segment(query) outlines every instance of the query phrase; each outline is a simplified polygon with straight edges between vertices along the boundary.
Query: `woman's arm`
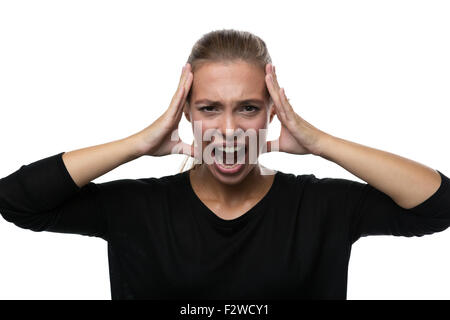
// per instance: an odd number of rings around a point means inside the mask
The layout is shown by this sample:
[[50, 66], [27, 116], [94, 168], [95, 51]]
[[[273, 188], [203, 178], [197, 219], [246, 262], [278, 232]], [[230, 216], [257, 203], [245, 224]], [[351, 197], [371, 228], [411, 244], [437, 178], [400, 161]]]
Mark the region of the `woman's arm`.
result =
[[391, 153], [372, 148], [336, 137], [322, 131], [310, 124], [296, 113], [291, 106], [283, 88], [279, 87], [274, 65], [266, 64], [266, 81], [267, 87], [274, 103], [274, 110], [282, 125], [280, 136], [277, 140], [268, 142], [267, 150], [272, 152], [273, 146], [277, 146], [277, 150], [295, 154], [313, 154], [334, 162], [353, 174], [387, 195], [398, 205], [405, 209], [410, 209], [422, 203], [436, 192], [441, 184], [441, 177], [438, 172], [424, 165]]
[[172, 132], [177, 128], [182, 116], [182, 111], [193, 80], [193, 75], [190, 64], [186, 63], [182, 70], [177, 90], [173, 96], [170, 104], [167, 110], [153, 123], [139, 132], [126, 138], [99, 145], [84, 148], [64, 153], [62, 157], [64, 163], [72, 178], [77, 185], [81, 187], [98, 177], [125, 163], [135, 159], [143, 155], [162, 156], [174, 153], [182, 153], [193, 156], [193, 146], [185, 143], [180, 139], [176, 140], [172, 140]]
[[441, 183], [441, 178], [438, 172], [424, 165], [414, 161], [391, 153], [366, 146], [327, 134], [324, 134], [320, 143], [320, 148], [317, 155], [334, 162], [353, 174], [389, 196], [393, 200], [400, 206], [406, 209], [410, 209], [423, 202], [436, 192]]
[[59, 153], [22, 166], [14, 172], [0, 179], [0, 213], [6, 220], [26, 229], [37, 231], [47, 231], [97, 236], [108, 240], [109, 215], [120, 209], [125, 193], [133, 188], [149, 186], [153, 179], [139, 180], [125, 179], [101, 183], [95, 183], [91, 181], [118, 166], [143, 155], [162, 156], [177, 152], [192, 153], [193, 147], [182, 142], [180, 138], [172, 139], [172, 131], [176, 129], [181, 118], [183, 106], [193, 78], [189, 65], [183, 69], [178, 88], [167, 111], [150, 125], [139, 132], [123, 139], [72, 151]]
[[83, 187], [89, 182], [102, 175], [125, 163], [140, 157], [139, 152], [137, 148], [138, 144], [136, 140], [136, 136], [133, 135], [126, 138], [98, 145], [75, 150], [69, 152], [65, 152], [62, 157], [64, 163], [70, 175], [79, 188]]

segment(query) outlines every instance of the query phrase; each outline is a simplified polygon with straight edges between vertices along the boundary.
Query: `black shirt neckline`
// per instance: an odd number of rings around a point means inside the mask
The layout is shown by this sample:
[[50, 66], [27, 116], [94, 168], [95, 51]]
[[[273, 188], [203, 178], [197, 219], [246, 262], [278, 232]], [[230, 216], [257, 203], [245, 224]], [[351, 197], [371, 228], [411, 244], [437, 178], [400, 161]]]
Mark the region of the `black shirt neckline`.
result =
[[260, 208], [264, 206], [273, 196], [278, 185], [280, 172], [276, 171], [274, 175], [274, 179], [271, 186], [264, 196], [252, 207], [244, 213], [238, 217], [230, 220], [223, 219], [218, 216], [198, 197], [193, 188], [190, 179], [189, 170], [183, 172], [184, 179], [190, 196], [193, 201], [197, 206], [201, 214], [205, 216], [208, 220], [217, 225], [223, 227], [235, 227], [245, 221], [261, 212]]

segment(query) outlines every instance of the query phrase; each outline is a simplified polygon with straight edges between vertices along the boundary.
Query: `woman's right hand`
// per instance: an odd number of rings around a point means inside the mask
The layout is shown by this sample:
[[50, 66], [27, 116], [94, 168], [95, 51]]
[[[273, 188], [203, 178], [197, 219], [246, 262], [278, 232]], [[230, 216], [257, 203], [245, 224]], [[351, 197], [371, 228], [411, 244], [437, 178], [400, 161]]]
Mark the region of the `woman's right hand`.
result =
[[193, 81], [193, 74], [191, 71], [191, 66], [188, 62], [183, 68], [178, 87], [167, 110], [156, 120], [149, 126], [132, 136], [136, 140], [139, 155], [162, 156], [173, 154], [185, 154], [194, 157], [194, 146], [185, 143], [178, 137], [178, 126], [182, 116], [185, 102]]

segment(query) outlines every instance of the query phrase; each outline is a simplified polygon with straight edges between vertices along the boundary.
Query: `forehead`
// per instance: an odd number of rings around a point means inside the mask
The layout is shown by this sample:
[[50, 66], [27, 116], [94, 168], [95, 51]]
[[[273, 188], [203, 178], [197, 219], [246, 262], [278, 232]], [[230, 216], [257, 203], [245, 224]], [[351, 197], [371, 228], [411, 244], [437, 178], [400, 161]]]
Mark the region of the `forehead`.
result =
[[225, 102], [231, 102], [254, 98], [263, 100], [266, 94], [265, 71], [256, 65], [241, 61], [235, 62], [217, 62], [202, 64], [194, 73], [194, 80], [192, 86], [192, 100], [195, 104], [195, 100], [206, 99]]

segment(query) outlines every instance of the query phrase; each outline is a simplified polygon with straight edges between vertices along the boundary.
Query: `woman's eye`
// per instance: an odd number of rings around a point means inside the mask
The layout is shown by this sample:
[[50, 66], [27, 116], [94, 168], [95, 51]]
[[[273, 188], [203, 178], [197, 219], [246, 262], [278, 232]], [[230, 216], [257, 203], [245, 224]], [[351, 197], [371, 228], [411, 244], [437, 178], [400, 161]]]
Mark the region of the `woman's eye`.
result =
[[249, 112], [253, 112], [259, 110], [259, 108], [251, 105], [246, 106], [242, 107], [244, 108], [244, 111]]
[[[251, 113], [255, 112], [259, 110], [259, 107], [254, 106], [250, 105], [246, 105], [248, 106], [243, 106], [243, 111], [247, 113]], [[204, 106], [199, 108], [199, 110], [203, 112], [210, 113], [216, 111], [216, 107], [214, 106]]]
[[212, 106], [205, 106], [198, 109], [201, 111], [209, 112], [214, 111], [212, 110], [216, 107]]

